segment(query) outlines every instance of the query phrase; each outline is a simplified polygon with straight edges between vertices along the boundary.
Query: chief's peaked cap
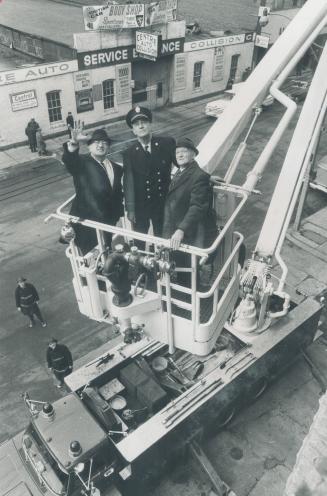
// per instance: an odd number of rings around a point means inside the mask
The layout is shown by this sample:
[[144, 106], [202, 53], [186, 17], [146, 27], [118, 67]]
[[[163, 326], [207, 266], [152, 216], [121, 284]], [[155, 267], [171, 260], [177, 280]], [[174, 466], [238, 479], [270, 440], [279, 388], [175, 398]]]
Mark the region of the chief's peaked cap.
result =
[[149, 108], [136, 106], [136, 107], [131, 109], [127, 114], [126, 117], [126, 121], [129, 127], [132, 127], [132, 123], [136, 120], [142, 118], [140, 119], [145, 119], [149, 121], [150, 122], [152, 122], [152, 112], [148, 109]]

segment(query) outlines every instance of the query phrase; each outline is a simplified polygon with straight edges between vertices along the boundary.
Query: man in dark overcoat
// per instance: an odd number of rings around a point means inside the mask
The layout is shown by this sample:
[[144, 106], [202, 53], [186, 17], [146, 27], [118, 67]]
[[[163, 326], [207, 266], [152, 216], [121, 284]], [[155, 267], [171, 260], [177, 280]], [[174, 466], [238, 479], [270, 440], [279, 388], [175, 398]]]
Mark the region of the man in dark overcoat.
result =
[[201, 247], [204, 242], [204, 222], [209, 209], [211, 196], [210, 179], [210, 175], [201, 169], [194, 159], [198, 152], [195, 146], [191, 140], [187, 138], [182, 138], [177, 141], [176, 146], [176, 161], [179, 168], [173, 178], [168, 191], [164, 213], [163, 238], [171, 238], [171, 247], [175, 250], [183, 243]]
[[25, 129], [25, 133], [28, 138], [30, 149], [32, 152], [36, 152], [37, 148], [36, 133], [40, 126], [39, 125], [35, 120], [34, 118], [31, 118], [27, 125]]
[[[176, 142], [176, 162], [179, 168], [172, 179], [166, 199], [164, 214], [163, 237], [170, 239], [172, 250], [177, 250], [182, 243], [200, 247], [204, 247], [206, 234], [205, 229], [208, 214], [212, 195], [210, 184], [210, 175], [201, 169], [194, 159], [198, 152], [195, 146], [191, 140], [183, 137]], [[182, 252], [175, 252], [174, 258], [178, 267], [190, 267], [190, 256]], [[189, 274], [179, 273], [178, 280], [180, 284], [189, 286], [190, 282]]]
[[[73, 177], [76, 195], [73, 201], [70, 212], [74, 216], [113, 225], [124, 215], [122, 185], [122, 167], [116, 163], [106, 158], [111, 141], [104, 129], [96, 129], [87, 141], [90, 153], [86, 155], [79, 155], [79, 140], [86, 139], [80, 129], [72, 129], [72, 138], [69, 142], [64, 144], [64, 151], [62, 160], [68, 171]], [[76, 244], [84, 254], [91, 250], [97, 243], [95, 230], [79, 224], [74, 224], [74, 229], [76, 233]], [[106, 244], [110, 246], [111, 240], [111, 233], [104, 233]]]
[[147, 234], [151, 221], [155, 237], [162, 235], [164, 205], [170, 182], [171, 166], [174, 158], [175, 140], [169, 137], [160, 137], [153, 136], [151, 127], [152, 119], [152, 114], [150, 110], [144, 107], [136, 107], [129, 111], [126, 117], [126, 122], [138, 139], [123, 153], [125, 207], [127, 212], [127, 216], [136, 231]]

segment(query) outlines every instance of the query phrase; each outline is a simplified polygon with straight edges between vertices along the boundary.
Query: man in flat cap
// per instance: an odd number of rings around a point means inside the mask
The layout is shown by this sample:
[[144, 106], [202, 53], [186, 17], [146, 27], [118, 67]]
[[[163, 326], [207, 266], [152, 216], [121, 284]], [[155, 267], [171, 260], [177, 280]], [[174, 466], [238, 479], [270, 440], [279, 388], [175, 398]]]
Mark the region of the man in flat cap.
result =
[[[201, 169], [195, 160], [198, 151], [193, 142], [187, 138], [180, 138], [176, 144], [176, 162], [179, 168], [172, 180], [168, 191], [165, 206], [164, 214], [163, 237], [169, 239], [173, 250], [177, 250], [182, 242], [193, 246], [204, 247], [206, 243], [206, 228], [212, 197], [212, 193], [210, 185], [210, 175]], [[190, 264], [189, 256], [181, 252], [176, 252], [175, 259], [178, 267], [184, 267]], [[181, 284], [189, 285], [188, 277], [182, 274], [179, 279]]]
[[175, 142], [173, 138], [167, 137], [156, 137], [152, 135], [152, 114], [149, 109], [137, 106], [129, 111], [126, 117], [126, 122], [133, 132], [137, 139], [123, 154], [125, 207], [127, 212], [127, 216], [136, 231], [147, 234], [151, 220], [154, 236], [162, 236], [164, 205], [170, 182], [171, 168], [174, 157], [174, 150]]
[[[87, 141], [90, 154], [84, 155], [79, 155], [79, 142], [86, 138], [82, 126], [78, 126], [72, 130], [72, 139], [64, 144], [64, 151], [62, 160], [68, 171], [73, 177], [76, 195], [73, 201], [70, 212], [74, 216], [113, 225], [124, 215], [122, 185], [122, 167], [106, 157], [110, 146], [111, 140], [104, 129], [96, 129]], [[91, 250], [97, 243], [95, 230], [79, 224], [73, 224], [76, 235], [75, 240], [83, 255]], [[105, 241], [108, 246], [111, 242], [111, 233], [104, 233]]]

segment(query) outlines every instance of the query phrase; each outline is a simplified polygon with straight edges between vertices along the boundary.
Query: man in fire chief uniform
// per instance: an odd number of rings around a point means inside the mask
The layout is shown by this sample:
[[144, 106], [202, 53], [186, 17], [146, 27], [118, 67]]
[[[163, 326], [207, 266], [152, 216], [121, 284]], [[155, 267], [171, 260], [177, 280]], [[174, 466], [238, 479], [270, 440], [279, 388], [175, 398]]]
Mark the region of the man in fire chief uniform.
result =
[[152, 114], [149, 109], [137, 106], [129, 111], [126, 117], [126, 122], [138, 139], [123, 153], [125, 207], [127, 212], [127, 216], [136, 231], [147, 234], [151, 220], [155, 237], [162, 235], [163, 218], [165, 199], [169, 188], [171, 172], [171, 166], [174, 159], [175, 145], [174, 139], [169, 137], [154, 137], [151, 130]]

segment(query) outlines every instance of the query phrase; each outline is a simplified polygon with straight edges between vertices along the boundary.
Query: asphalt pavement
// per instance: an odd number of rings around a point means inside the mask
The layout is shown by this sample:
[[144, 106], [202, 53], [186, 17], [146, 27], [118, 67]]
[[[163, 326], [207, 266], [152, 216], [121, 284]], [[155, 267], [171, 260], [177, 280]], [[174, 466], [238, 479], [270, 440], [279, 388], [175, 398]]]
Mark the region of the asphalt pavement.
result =
[[[44, 219], [73, 193], [72, 181], [58, 159], [52, 157], [39, 161], [25, 148], [20, 163], [16, 148], [5, 153], [10, 159], [6, 162], [4, 157], [0, 184], [1, 224], [0, 254], [2, 265], [0, 294], [2, 313], [0, 328], [0, 390], [2, 399], [0, 405], [0, 439], [10, 436], [25, 426], [28, 420], [20, 395], [22, 391], [29, 391], [31, 398], [52, 401], [60, 395], [47, 371], [45, 364], [45, 350], [50, 337], [55, 336], [69, 346], [76, 360], [105, 343], [114, 336], [113, 330], [108, 326], [91, 321], [79, 313], [71, 282], [72, 276], [69, 262], [65, 256], [65, 247], [58, 243], [60, 224], [53, 221], [45, 225]], [[240, 412], [232, 423], [222, 432], [206, 442], [205, 449], [219, 474], [233, 489], [238, 496], [280, 496], [295, 461], [295, 457], [317, 409], [321, 388], [304, 361], [301, 357], [254, 405]], [[302, 248], [286, 242], [283, 254], [289, 266], [289, 284], [287, 288], [299, 300], [307, 294], [317, 297], [325, 293], [327, 285], [327, 271], [325, 262]], [[289, 129], [272, 159], [260, 185], [261, 196], [253, 196], [239, 218], [236, 228], [245, 234], [248, 253], [254, 247], [282, 161], [282, 156], [288, 145], [290, 134]], [[197, 144], [212, 123], [203, 114], [205, 100], [155, 112], [155, 129], [159, 132], [176, 136], [190, 136]], [[210, 486], [188, 461], [184, 468], [177, 467], [153, 491], [153, 496], [172, 494], [189, 496], [210, 495]], [[16, 311], [13, 295], [17, 278], [21, 274], [36, 284], [41, 298], [40, 305], [49, 327], [28, 328], [25, 318]], [[276, 104], [260, 116], [239, 171], [234, 181], [240, 185], [282, 113], [282, 109]], [[324, 193], [309, 190], [304, 216], [311, 215], [310, 223], [323, 231], [326, 214], [321, 210], [326, 204]], [[115, 140], [112, 152], [116, 160], [133, 137], [124, 122], [105, 127]], [[314, 361], [327, 373], [326, 342], [320, 338], [309, 350]], [[62, 143], [66, 136], [48, 142], [48, 149], [60, 156]], [[326, 148], [326, 136], [322, 136], [321, 147]]]

